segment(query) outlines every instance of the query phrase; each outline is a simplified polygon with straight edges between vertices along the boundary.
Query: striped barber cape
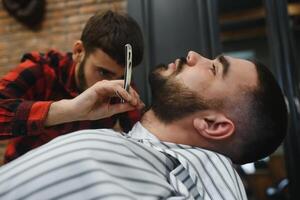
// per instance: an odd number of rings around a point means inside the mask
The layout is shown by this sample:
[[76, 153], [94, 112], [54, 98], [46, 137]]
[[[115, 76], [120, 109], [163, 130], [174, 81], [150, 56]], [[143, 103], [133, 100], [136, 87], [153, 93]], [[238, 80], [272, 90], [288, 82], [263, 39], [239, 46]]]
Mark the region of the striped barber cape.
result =
[[89, 199], [167, 199], [171, 200], [194, 199], [216, 200], [221, 199], [235, 200], [246, 199], [244, 188], [239, 177], [228, 158], [214, 152], [185, 145], [161, 142], [145, 129], [141, 124], [137, 123], [129, 134], [125, 136], [109, 129], [89, 130], [83, 130], [59, 137], [44, 145], [5, 165], [0, 168], [0, 200], [33, 199], [39, 200], [58, 199], [82, 200]]

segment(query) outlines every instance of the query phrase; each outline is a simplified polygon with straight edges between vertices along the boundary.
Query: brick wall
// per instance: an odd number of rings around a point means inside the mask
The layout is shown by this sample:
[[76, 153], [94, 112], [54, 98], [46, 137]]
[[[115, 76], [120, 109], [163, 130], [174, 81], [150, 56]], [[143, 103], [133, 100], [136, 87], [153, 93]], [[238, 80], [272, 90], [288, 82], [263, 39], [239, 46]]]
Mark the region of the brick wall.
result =
[[[36, 31], [33, 31], [27, 28], [18, 22], [6, 12], [1, 3], [0, 4], [0, 78], [18, 63], [22, 54], [34, 50], [44, 52], [50, 49], [57, 49], [63, 51], [70, 51], [75, 40], [79, 39], [81, 31], [85, 23], [90, 16], [99, 11], [103, 11], [109, 9], [119, 11], [126, 12], [127, 4], [127, 0], [46, 0], [46, 9], [45, 18], [41, 25], [40, 29]], [[1, 163], [2, 157], [6, 141], [0, 141], [0, 165]]]

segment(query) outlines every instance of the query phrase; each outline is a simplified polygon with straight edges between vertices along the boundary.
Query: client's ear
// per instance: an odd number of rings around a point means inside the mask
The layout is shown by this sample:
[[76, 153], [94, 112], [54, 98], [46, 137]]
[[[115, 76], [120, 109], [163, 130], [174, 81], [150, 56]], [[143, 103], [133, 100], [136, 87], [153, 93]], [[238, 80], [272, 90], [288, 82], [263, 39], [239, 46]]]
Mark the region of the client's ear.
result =
[[235, 127], [233, 122], [223, 114], [221, 113], [212, 113], [214, 114], [207, 115], [202, 118], [203, 117], [195, 118], [193, 122], [194, 127], [201, 136], [209, 139], [220, 140], [225, 139], [229, 137], [234, 133]]

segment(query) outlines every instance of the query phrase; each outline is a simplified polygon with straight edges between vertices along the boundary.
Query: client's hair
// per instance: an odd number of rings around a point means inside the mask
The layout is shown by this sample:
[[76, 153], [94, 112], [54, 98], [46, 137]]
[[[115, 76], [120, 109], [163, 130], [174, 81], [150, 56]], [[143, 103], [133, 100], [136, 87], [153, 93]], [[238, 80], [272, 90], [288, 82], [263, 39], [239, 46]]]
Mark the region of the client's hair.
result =
[[233, 117], [236, 125], [236, 136], [233, 143], [229, 149], [228, 156], [230, 156], [234, 163], [241, 164], [255, 161], [263, 158], [274, 152], [282, 142], [287, 132], [287, 123], [288, 119], [287, 114], [287, 109], [284, 96], [277, 82], [271, 72], [261, 63], [257, 61], [251, 61], [255, 65], [258, 77], [257, 87], [250, 89], [246, 93], [245, 101], [241, 101], [241, 105], [235, 105], [241, 108]]

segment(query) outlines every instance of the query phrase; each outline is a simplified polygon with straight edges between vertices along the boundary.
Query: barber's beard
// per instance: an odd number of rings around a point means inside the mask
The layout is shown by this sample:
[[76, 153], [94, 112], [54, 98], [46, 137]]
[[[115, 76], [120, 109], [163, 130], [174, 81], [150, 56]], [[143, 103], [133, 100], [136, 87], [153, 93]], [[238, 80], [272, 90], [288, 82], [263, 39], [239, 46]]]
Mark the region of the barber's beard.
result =
[[179, 64], [175, 72], [168, 77], [162, 76], [160, 72], [167, 69], [167, 65], [160, 65], [150, 74], [149, 79], [151, 87], [152, 97], [152, 104], [151, 108], [157, 117], [164, 123], [168, 123], [182, 119], [201, 110], [209, 109], [210, 105], [207, 101], [195, 92], [191, 90], [178, 81], [175, 76], [180, 73], [183, 68], [183, 63], [181, 67]]
[[78, 78], [78, 81], [79, 85], [77, 87], [81, 93], [82, 92], [87, 88], [87, 86], [86, 79], [84, 70], [86, 61], [86, 57], [84, 57], [84, 59], [79, 63], [78, 76], [77, 74]]

